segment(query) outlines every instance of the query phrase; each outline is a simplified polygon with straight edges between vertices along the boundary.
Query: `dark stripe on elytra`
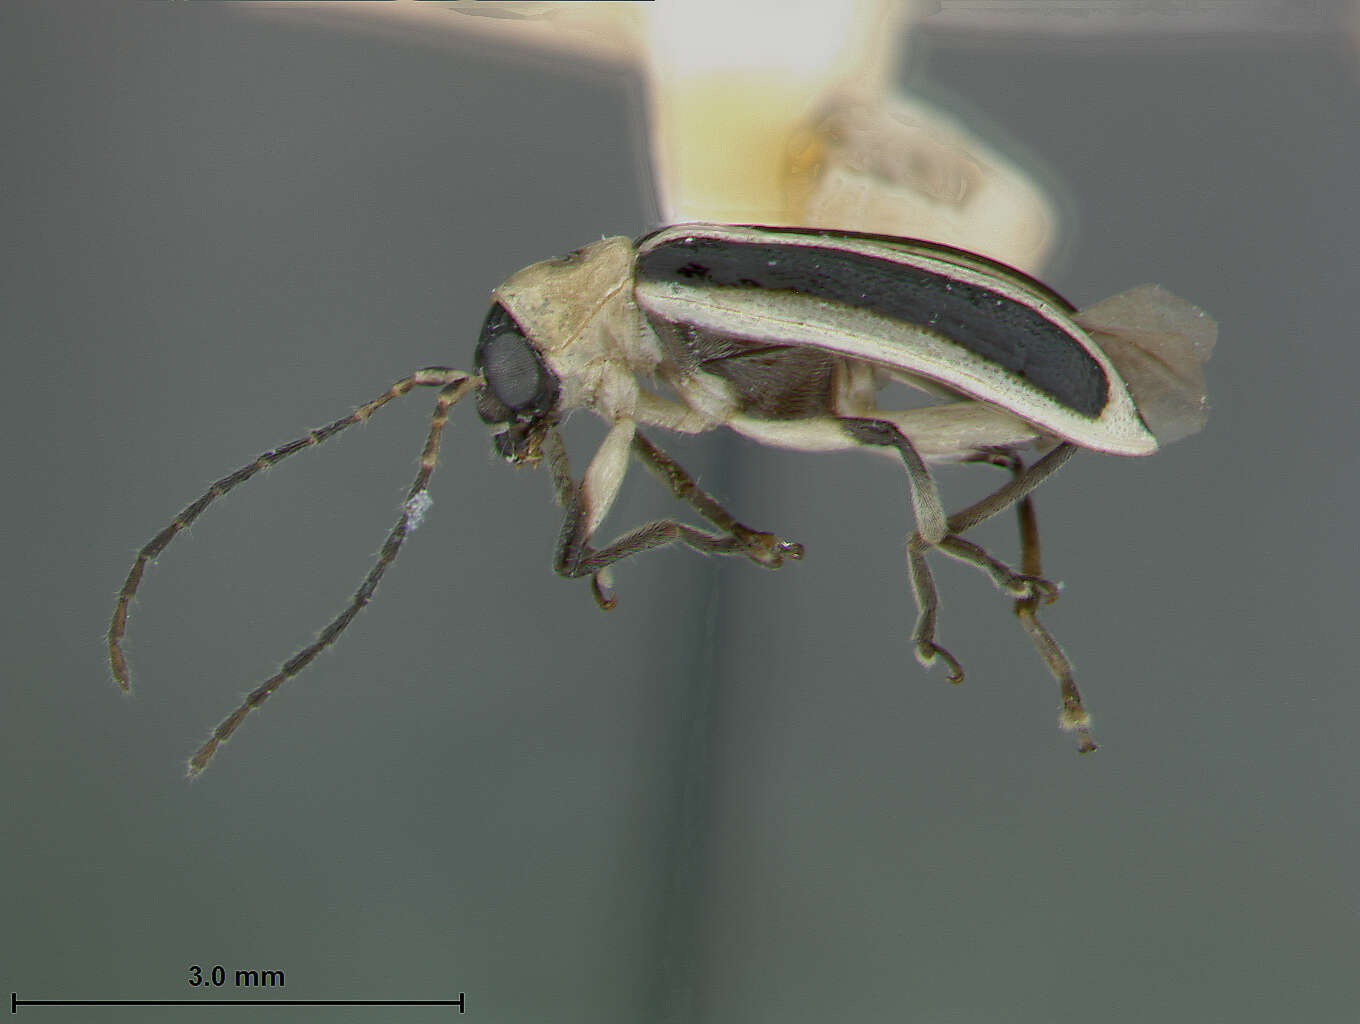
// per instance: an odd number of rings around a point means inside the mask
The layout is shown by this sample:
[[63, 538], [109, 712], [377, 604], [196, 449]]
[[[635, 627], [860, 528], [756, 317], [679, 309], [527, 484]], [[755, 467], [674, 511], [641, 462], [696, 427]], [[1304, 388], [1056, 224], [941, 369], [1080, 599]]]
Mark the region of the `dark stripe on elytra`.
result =
[[636, 273], [640, 280], [695, 286], [742, 287], [789, 291], [809, 298], [834, 302], [933, 330], [962, 347], [1010, 371], [1074, 412], [1095, 419], [1107, 404], [1107, 381], [1098, 362], [1063, 330], [1027, 306], [996, 292], [887, 258], [817, 246], [711, 238], [695, 235], [672, 238], [638, 255]]

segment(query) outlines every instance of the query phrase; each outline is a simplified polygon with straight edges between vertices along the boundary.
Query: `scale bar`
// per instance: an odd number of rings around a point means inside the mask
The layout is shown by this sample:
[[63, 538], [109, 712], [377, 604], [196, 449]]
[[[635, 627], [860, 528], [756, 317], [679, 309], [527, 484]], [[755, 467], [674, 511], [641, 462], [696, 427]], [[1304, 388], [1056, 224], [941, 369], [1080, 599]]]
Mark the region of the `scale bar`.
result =
[[461, 992], [457, 999], [449, 1000], [300, 1000], [283, 999], [263, 1000], [67, 1000], [19, 999], [16, 992], [11, 992], [11, 1013], [16, 1014], [19, 1006], [393, 1006], [458, 1006], [460, 1014], [465, 1012], [465, 993]]

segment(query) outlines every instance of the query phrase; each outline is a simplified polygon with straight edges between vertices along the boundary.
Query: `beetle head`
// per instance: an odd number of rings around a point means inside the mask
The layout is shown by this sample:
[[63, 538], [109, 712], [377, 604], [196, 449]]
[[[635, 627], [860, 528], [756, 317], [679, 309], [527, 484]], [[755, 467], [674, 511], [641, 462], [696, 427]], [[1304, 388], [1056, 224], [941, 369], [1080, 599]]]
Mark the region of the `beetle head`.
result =
[[485, 424], [506, 428], [495, 434], [494, 443], [498, 453], [512, 463], [535, 465], [541, 457], [541, 444], [545, 433], [556, 421], [561, 382], [547, 365], [538, 349], [505, 307], [498, 303], [493, 306], [484, 323], [474, 356], [475, 370], [483, 379], [476, 391], [476, 403], [479, 415]]

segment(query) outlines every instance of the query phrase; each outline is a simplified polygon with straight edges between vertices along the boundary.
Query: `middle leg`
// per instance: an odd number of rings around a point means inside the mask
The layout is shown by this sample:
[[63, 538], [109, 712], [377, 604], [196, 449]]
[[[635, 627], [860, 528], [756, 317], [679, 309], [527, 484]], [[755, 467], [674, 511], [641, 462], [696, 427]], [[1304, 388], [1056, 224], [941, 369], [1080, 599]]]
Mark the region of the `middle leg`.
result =
[[[977, 460], [1005, 466], [1018, 465], [1010, 481], [987, 496], [948, 517], [946, 536], [936, 547], [952, 557], [973, 565], [988, 573], [1001, 588], [1017, 599], [1017, 610], [1022, 603], [1033, 609], [1056, 598], [1057, 586], [1038, 575], [1038, 557], [1025, 560], [1020, 573], [993, 557], [984, 549], [958, 535], [1027, 498], [1030, 492], [1064, 464], [1075, 451], [1075, 446], [1064, 443], [1055, 448], [1027, 469], [1013, 456], [989, 453], [979, 456]], [[928, 666], [938, 654], [950, 665], [949, 681], [962, 682], [963, 673], [958, 661], [935, 641], [938, 612], [938, 600], [930, 571], [925, 559], [925, 551], [930, 546], [918, 530], [907, 542], [908, 562], [919, 612], [913, 638], [919, 661]], [[1030, 615], [1030, 620], [1041, 630], [1036, 618]]]
[[945, 517], [933, 478], [916, 448], [895, 421], [881, 418], [845, 418], [841, 421], [848, 434], [862, 444], [896, 447], [904, 460], [912, 485], [912, 497], [918, 525], [907, 543], [907, 559], [918, 615], [912, 636], [917, 660], [929, 667], [938, 657], [946, 662], [950, 681], [961, 682], [965, 676], [958, 660], [936, 641], [939, 603], [938, 594], [926, 556], [927, 549], [936, 547], [952, 557], [981, 569], [1002, 589], [1032, 609], [1057, 597], [1057, 586], [1025, 567], [1019, 572], [992, 556], [982, 547], [958, 535], [1016, 503], [1066, 462], [1076, 447], [1062, 443], [1026, 471], [1022, 464], [1009, 483], [952, 516]]

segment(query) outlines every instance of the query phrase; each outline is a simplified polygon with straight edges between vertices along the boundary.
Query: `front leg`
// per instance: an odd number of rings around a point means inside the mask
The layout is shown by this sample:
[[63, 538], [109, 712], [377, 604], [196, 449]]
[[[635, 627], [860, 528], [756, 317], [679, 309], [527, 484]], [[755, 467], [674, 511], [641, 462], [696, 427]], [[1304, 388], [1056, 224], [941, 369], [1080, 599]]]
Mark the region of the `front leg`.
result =
[[[594, 596], [602, 609], [609, 610], [617, 604], [607, 584], [607, 569], [619, 560], [676, 542], [706, 554], [745, 556], [766, 568], [777, 568], [783, 557], [801, 558], [802, 546], [744, 527], [702, 490], [679, 465], [638, 434], [631, 423], [626, 432], [628, 448], [619, 442], [625, 431], [615, 426], [597, 452], [581, 486], [575, 485], [560, 435], [554, 428], [545, 435], [543, 450], [550, 465], [556, 497], [564, 509], [564, 520], [554, 559], [554, 571], [567, 578], [591, 577]], [[676, 495], [685, 499], [716, 524], [728, 529], [727, 534], [710, 534], [674, 520], [659, 520], [633, 529], [600, 550], [590, 544], [593, 533], [616, 496], [630, 451], [669, 484]]]
[[746, 556], [757, 564], [769, 569], [780, 568], [785, 557], [795, 560], [803, 558], [804, 550], [802, 544], [783, 540], [771, 533], [755, 530], [742, 524], [715, 499], [701, 488], [689, 473], [662, 450], [638, 432], [633, 437], [633, 453], [658, 479], [668, 487], [676, 498], [689, 504], [707, 520], [744, 543]]

